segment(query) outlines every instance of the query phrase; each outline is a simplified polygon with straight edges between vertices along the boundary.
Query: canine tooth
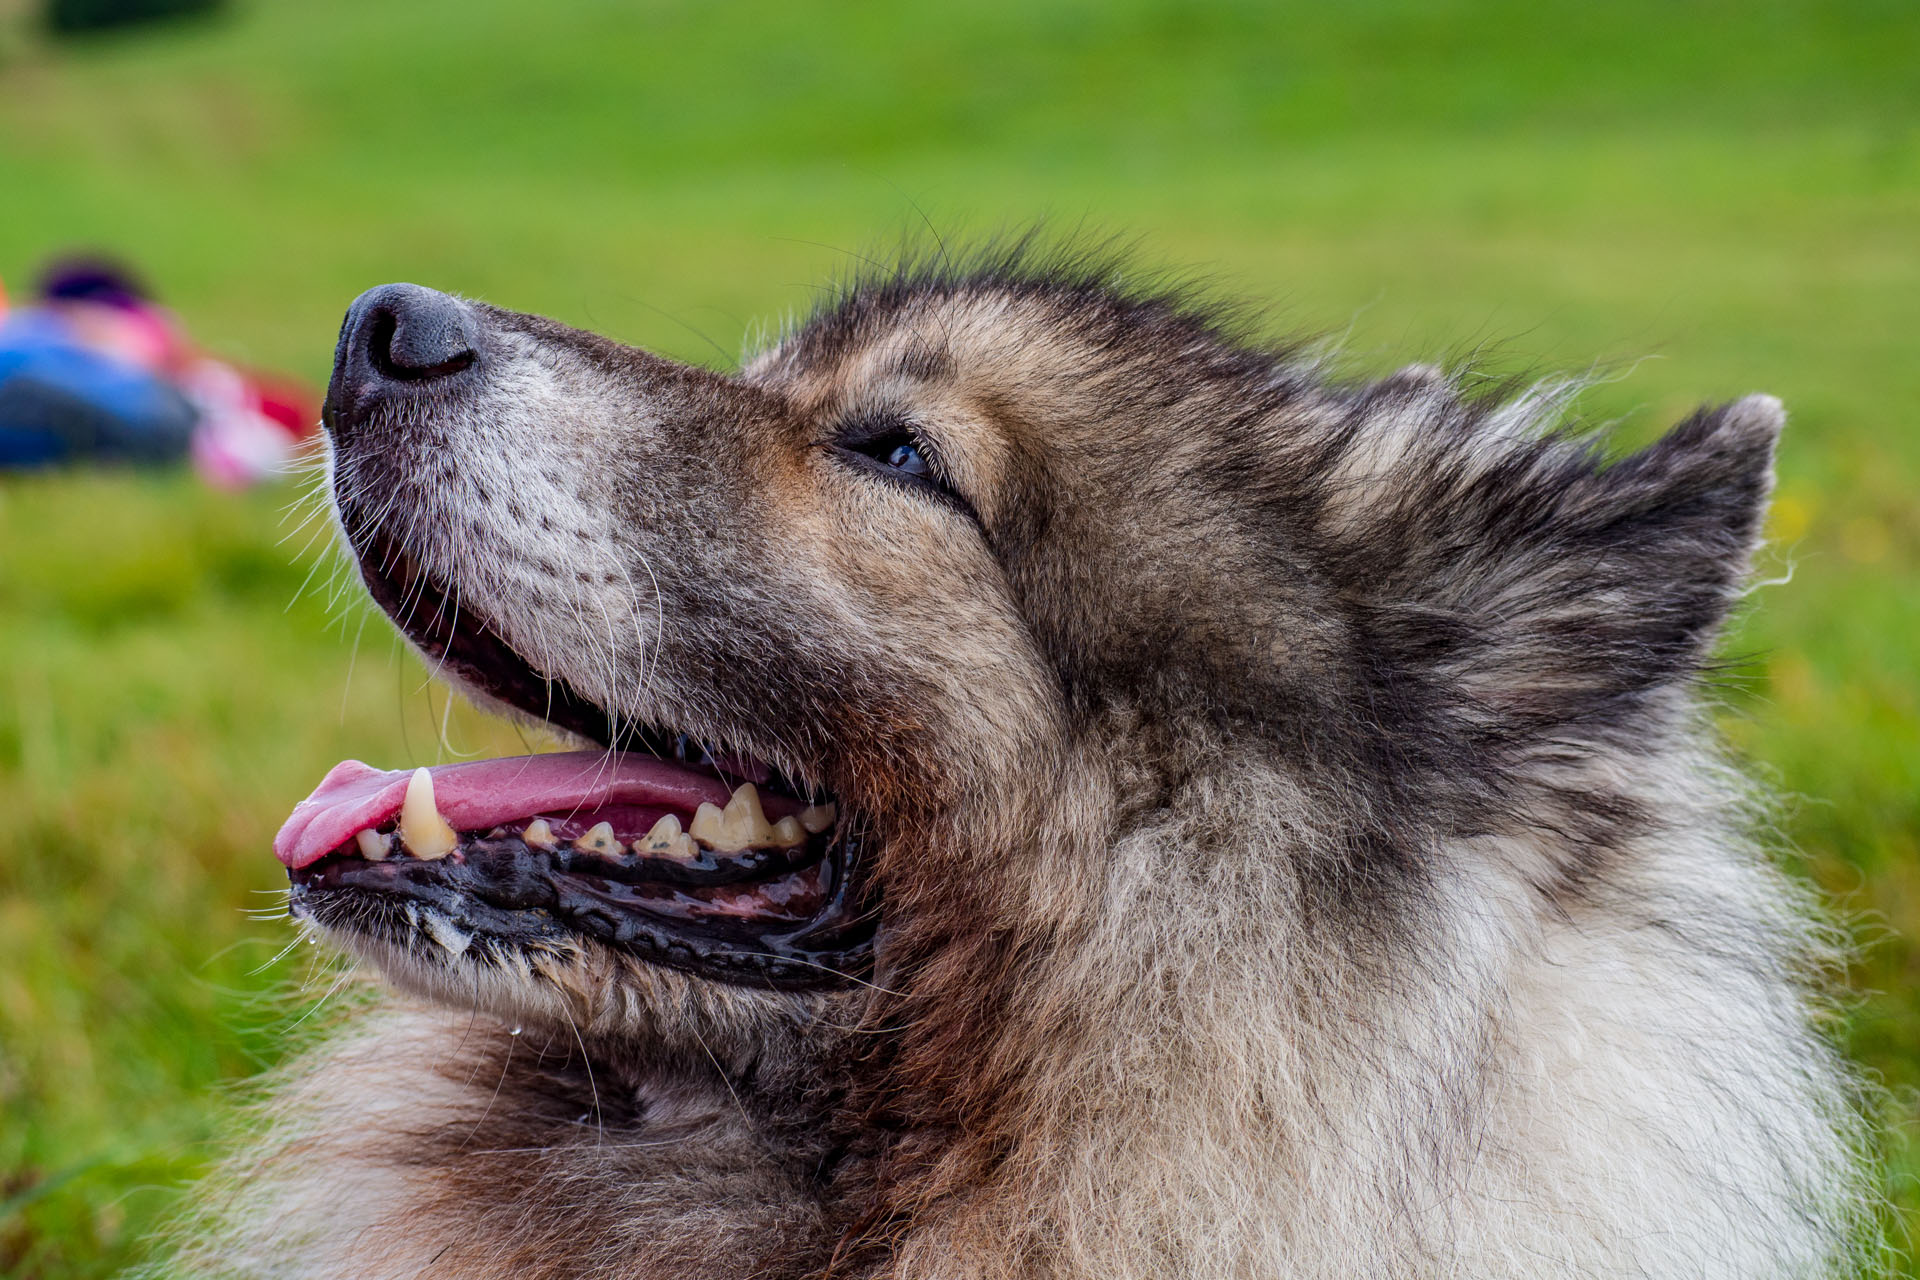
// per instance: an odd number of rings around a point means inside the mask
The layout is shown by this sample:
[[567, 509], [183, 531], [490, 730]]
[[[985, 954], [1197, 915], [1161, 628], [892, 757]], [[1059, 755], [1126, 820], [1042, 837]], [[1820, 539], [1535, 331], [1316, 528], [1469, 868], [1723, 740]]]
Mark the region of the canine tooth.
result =
[[545, 819], [537, 818], [527, 824], [521, 835], [523, 842], [532, 847], [550, 850], [557, 846], [557, 840]]
[[812, 806], [802, 810], [798, 816], [799, 824], [809, 833], [818, 834], [832, 828], [838, 815], [835, 804], [829, 803], [824, 805]]
[[415, 770], [408, 783], [398, 825], [399, 839], [414, 857], [424, 860], [436, 860], [446, 857], [458, 845], [457, 833], [436, 810], [433, 778], [427, 768], [421, 767]]
[[649, 831], [635, 846], [636, 851], [654, 854], [667, 852], [683, 833], [683, 827], [677, 815], [669, 813], [662, 816]]
[[722, 809], [709, 802], [703, 802], [698, 807], [688, 830], [693, 838], [711, 847], [718, 848], [725, 836], [725, 825]]
[[616, 858], [626, 853], [625, 846], [615, 838], [611, 823], [604, 821], [596, 824], [574, 842], [573, 847], [578, 851]]
[[790, 815], [773, 824], [769, 838], [771, 843], [777, 847], [790, 848], [802, 844], [806, 838], [806, 833], [797, 818]]
[[369, 828], [360, 830], [355, 836], [356, 845], [361, 856], [368, 861], [382, 861], [388, 857], [391, 849], [391, 837]]

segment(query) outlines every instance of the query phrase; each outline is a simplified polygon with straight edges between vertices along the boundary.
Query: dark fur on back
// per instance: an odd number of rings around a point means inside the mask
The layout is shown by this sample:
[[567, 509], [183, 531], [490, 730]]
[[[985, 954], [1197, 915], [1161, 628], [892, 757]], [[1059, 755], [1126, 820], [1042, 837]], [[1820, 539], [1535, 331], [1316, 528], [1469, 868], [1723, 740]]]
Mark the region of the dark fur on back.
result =
[[[589, 511], [567, 538], [500, 509], [455, 552], [399, 433], [379, 461], [336, 455], [332, 484], [346, 502], [378, 472], [419, 514], [415, 552], [509, 619], [529, 613], [501, 565], [606, 559], [654, 593], [556, 572], [534, 599], [579, 625], [509, 637], [579, 682], [650, 671], [619, 714], [696, 716], [832, 787], [872, 825], [884, 918], [873, 984], [831, 995], [775, 997], [672, 975], [602, 950], [467, 973], [432, 953], [356, 947], [402, 985], [454, 1010], [392, 1004], [292, 1071], [273, 1124], [213, 1197], [221, 1227], [190, 1255], [207, 1272], [272, 1275], [1069, 1277], [1839, 1275], [1872, 1262], [1850, 1081], [1816, 1029], [1827, 942], [1801, 897], [1753, 846], [1751, 792], [1719, 758], [1697, 689], [1758, 540], [1782, 411], [1766, 396], [1701, 410], [1649, 447], [1613, 461], [1564, 423], [1569, 385], [1475, 394], [1424, 366], [1356, 385], [1100, 255], [1036, 256], [1025, 243], [950, 266], [942, 258], [854, 284], [733, 377], [686, 369], [532, 318], [484, 310], [519, 378], [434, 420], [464, 483], [484, 494], [503, 435], [594, 459], [616, 482], [539, 508]], [[883, 414], [916, 424], [954, 489], [950, 504], [874, 487], [821, 460], [844, 424]], [[656, 651], [594, 649], [595, 609], [660, 624]], [[734, 528], [699, 522], [711, 510], [753, 512]]]

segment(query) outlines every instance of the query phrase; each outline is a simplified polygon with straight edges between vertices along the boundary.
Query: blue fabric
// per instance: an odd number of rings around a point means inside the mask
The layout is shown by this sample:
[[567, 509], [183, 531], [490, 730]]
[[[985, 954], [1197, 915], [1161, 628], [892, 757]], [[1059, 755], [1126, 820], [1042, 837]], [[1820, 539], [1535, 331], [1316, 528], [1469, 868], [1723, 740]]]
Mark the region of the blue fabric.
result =
[[0, 467], [38, 466], [92, 456], [131, 461], [159, 461], [184, 455], [195, 416], [193, 408], [169, 382], [145, 370], [80, 344], [57, 316], [41, 309], [22, 309], [0, 323]]

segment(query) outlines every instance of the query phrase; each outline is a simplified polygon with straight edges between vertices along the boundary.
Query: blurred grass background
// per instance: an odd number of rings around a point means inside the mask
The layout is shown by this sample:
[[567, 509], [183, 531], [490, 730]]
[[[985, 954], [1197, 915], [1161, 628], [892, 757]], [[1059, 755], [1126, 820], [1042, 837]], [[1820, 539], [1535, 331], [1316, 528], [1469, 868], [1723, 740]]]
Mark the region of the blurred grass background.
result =
[[[961, 6], [494, 0], [260, 0], [167, 28], [51, 45], [18, 0], [0, 0], [0, 275], [18, 291], [47, 254], [83, 246], [125, 255], [214, 351], [323, 381], [343, 306], [367, 285], [404, 278], [541, 312], [694, 360], [730, 362], [755, 324], [810, 305], [817, 282], [926, 218], [949, 238], [1034, 218], [1139, 234], [1151, 261], [1186, 265], [1274, 305], [1275, 328], [1340, 334], [1357, 370], [1498, 346], [1515, 367], [1612, 372], [1583, 407], [1641, 439], [1703, 400], [1768, 389], [1793, 411], [1772, 525], [1783, 584], [1762, 591], [1731, 647], [1751, 657], [1729, 689], [1728, 733], [1791, 797], [1783, 821], [1803, 868], [1839, 902], [1863, 941], [1845, 1033], [1851, 1049], [1888, 1088], [1887, 1186], [1902, 1216], [1920, 1207], [1913, 1099], [1920, 1086], [1920, 787], [1920, 506], [1920, 7], [1906, 0], [1359, 1], [1342, 5], [984, 0]], [[283, 882], [267, 843], [288, 806], [348, 754], [388, 766], [521, 746], [516, 735], [452, 708], [394, 644], [311, 569], [288, 485], [237, 498], [209, 493], [185, 476], [95, 474], [0, 479], [0, 1071], [0, 1273], [25, 1277], [97, 1277], [125, 1263], [203, 1161], [233, 1084], [280, 1057], [313, 991], [300, 992], [283, 922], [248, 917]]]

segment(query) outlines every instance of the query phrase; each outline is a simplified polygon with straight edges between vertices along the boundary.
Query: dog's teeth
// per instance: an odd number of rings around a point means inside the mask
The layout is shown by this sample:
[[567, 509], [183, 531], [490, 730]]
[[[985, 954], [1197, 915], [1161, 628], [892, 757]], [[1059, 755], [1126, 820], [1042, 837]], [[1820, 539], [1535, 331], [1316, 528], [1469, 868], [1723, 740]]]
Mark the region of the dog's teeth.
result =
[[755, 846], [784, 843], [784, 838], [776, 839], [775, 826], [767, 821], [756, 786], [747, 782], [736, 789], [724, 809], [707, 802], [700, 805], [688, 830], [694, 838], [710, 848], [722, 852], [738, 852]]
[[772, 833], [772, 827], [765, 816], [756, 786], [751, 783], [744, 783], [734, 791], [723, 813], [730, 850], [739, 850], [767, 843]]
[[806, 838], [806, 833], [797, 819], [790, 815], [773, 824], [769, 838], [774, 847], [791, 848], [802, 844]]
[[756, 787], [752, 782], [743, 783], [734, 790], [724, 810], [727, 814], [748, 813], [764, 817], [763, 811]]
[[388, 857], [391, 849], [391, 837], [369, 828], [360, 830], [354, 837], [360, 856], [369, 861], [382, 861]]
[[415, 770], [408, 783], [399, 819], [398, 832], [401, 842], [412, 855], [423, 860], [444, 859], [458, 844], [458, 835], [437, 811], [432, 777], [428, 768], [420, 767]]
[[829, 830], [835, 823], [837, 816], [836, 805], [829, 803], [822, 805], [809, 807], [801, 811], [798, 817], [799, 824], [809, 833], [817, 834]]
[[700, 851], [693, 838], [684, 831], [677, 815], [665, 814], [656, 823], [633, 847], [635, 853], [644, 856], [686, 862], [698, 861]]
[[546, 820], [537, 818], [527, 824], [521, 835], [523, 842], [531, 847], [549, 850], [556, 848], [558, 842]]
[[719, 807], [709, 802], [703, 802], [698, 807], [688, 830], [693, 838], [710, 847], [720, 848], [725, 837], [725, 822], [722, 811]]
[[667, 853], [683, 834], [683, 827], [677, 815], [669, 813], [662, 816], [641, 840], [634, 845], [636, 852], [654, 855]]
[[625, 847], [615, 836], [611, 824], [604, 821], [596, 824], [574, 842], [573, 847], [578, 851], [617, 859], [626, 852]]

